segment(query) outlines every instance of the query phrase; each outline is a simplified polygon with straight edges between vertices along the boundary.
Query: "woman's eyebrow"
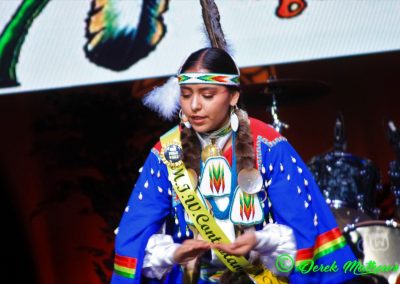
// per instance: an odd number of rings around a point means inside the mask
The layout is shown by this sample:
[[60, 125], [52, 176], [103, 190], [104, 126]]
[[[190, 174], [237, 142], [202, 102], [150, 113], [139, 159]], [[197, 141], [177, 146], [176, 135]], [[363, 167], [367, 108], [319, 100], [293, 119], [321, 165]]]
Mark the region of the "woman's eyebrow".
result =
[[[217, 90], [217, 88], [215, 87], [203, 87], [198, 89], [199, 92], [210, 91]], [[191, 91], [193, 92], [194, 90], [192, 88], [184, 86], [182, 86], [181, 89], [184, 90]]]
[[182, 86], [181, 89], [184, 90], [193, 91], [190, 87]]
[[200, 92], [205, 91], [212, 91], [218, 89], [214, 87], [201, 87], [203, 88], [199, 88], [199, 90]]

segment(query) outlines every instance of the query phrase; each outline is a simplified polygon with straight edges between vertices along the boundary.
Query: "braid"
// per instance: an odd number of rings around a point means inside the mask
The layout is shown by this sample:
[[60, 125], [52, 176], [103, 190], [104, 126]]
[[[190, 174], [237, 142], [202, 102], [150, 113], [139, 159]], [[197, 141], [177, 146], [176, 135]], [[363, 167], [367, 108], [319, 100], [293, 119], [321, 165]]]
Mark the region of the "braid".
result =
[[249, 123], [248, 117], [246, 112], [242, 110], [234, 110], [239, 119], [239, 127], [237, 133], [237, 138], [235, 142], [235, 147], [237, 163], [237, 173], [239, 173], [242, 169], [255, 167], [255, 159], [253, 147], [253, 139], [250, 128]]
[[182, 127], [181, 136], [181, 140], [183, 151], [183, 161], [186, 167], [195, 170], [198, 176], [200, 175], [200, 167], [201, 147], [200, 142], [197, 136], [192, 128]]

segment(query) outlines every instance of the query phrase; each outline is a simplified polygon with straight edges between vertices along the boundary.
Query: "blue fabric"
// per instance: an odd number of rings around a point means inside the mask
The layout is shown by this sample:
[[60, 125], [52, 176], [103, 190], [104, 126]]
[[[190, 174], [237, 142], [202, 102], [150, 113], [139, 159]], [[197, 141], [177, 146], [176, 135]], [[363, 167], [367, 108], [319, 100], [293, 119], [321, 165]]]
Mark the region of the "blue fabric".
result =
[[[293, 229], [297, 244], [298, 249], [308, 248], [313, 247], [317, 236], [338, 227], [332, 213], [307, 167], [298, 154], [286, 140], [279, 139], [273, 143], [264, 139], [259, 138], [262, 156], [262, 164], [265, 169], [264, 179], [271, 182], [267, 190], [269, 199], [272, 205], [269, 209], [272, 213], [274, 220], [278, 223], [286, 225]], [[326, 265], [333, 264], [335, 260], [340, 271], [336, 272], [319, 272], [303, 274], [297, 270], [290, 275], [290, 283], [341, 283], [355, 277], [349, 273], [345, 274], [342, 268], [345, 262], [357, 260], [347, 244], [346, 246], [317, 260], [315, 264], [324, 264]], [[317, 215], [317, 225], [314, 224], [314, 219]], [[265, 206], [268, 207], [267, 201]]]
[[[147, 159], [134, 189], [128, 202], [129, 210], [124, 212], [119, 227], [115, 242], [115, 253], [121, 256], [127, 256], [137, 259], [136, 275], [135, 279], [131, 279], [119, 276], [113, 273], [111, 284], [125, 284], [140, 283], [140, 276], [145, 252], [144, 250], [150, 237], [159, 231], [166, 217], [170, 214], [172, 205], [171, 197], [168, 193], [168, 189], [172, 190], [169, 182], [167, 178], [167, 168], [152, 151]], [[160, 178], [157, 177], [158, 170], [160, 170]], [[162, 188], [162, 193], [159, 192], [158, 187]], [[147, 188], [144, 186], [147, 182]], [[142, 198], [138, 199], [141, 194]]]
[[180, 266], [175, 264], [172, 270], [166, 277], [164, 284], [178, 284], [182, 283], [183, 276], [183, 272]]

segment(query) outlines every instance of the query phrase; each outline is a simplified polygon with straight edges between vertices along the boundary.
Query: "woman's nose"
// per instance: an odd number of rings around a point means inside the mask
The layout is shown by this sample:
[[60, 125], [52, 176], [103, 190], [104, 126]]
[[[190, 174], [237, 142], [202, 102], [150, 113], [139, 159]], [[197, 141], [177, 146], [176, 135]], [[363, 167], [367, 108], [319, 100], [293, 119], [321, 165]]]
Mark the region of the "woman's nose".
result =
[[194, 95], [192, 100], [191, 103], [191, 107], [192, 111], [199, 111], [197, 110], [201, 109], [201, 103], [199, 98], [198, 95]]

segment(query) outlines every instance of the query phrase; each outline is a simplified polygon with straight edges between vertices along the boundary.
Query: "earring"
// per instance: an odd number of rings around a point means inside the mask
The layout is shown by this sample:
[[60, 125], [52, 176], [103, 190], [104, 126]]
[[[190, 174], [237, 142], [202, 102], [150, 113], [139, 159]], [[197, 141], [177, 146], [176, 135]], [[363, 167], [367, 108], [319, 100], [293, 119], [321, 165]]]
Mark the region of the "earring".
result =
[[180, 118], [182, 125], [183, 123], [186, 128], [191, 128], [191, 126], [190, 122], [189, 122], [187, 117], [183, 114], [182, 109], [180, 109], [179, 114], [179, 118]]
[[235, 112], [238, 108], [236, 105], [231, 107], [230, 121], [231, 127], [234, 132], [237, 132], [239, 125], [239, 121], [238, 117]]

